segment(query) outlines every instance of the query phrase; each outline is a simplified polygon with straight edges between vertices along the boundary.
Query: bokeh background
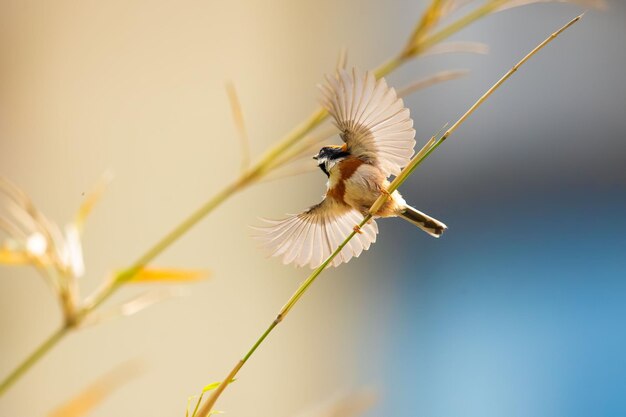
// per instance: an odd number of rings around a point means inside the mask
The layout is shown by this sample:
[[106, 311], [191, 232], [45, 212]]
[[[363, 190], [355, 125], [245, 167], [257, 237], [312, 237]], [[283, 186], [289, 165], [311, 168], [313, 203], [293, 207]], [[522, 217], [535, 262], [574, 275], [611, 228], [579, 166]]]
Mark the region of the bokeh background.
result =
[[[369, 415], [408, 416], [620, 416], [626, 414], [626, 256], [626, 77], [626, 4], [614, 0], [606, 13], [594, 11], [521, 70], [418, 170], [402, 189], [409, 202], [446, 222], [451, 230], [437, 241], [395, 220], [380, 222], [381, 234], [376, 245], [359, 259], [324, 274], [284, 323], [259, 350], [218, 404], [231, 415], [293, 416], [346, 392], [370, 387], [379, 393], [379, 402]], [[238, 172], [241, 155], [223, 84], [230, 79], [237, 85], [255, 156], [316, 108], [316, 83], [334, 67], [340, 47], [348, 47], [350, 64], [370, 69], [400, 49], [426, 4], [422, 1], [213, 2], [185, 1], [1, 1], [0, 8], [0, 172], [23, 187], [47, 215], [61, 223], [67, 221], [104, 170], [113, 170], [116, 179], [86, 225], [84, 292], [92, 291], [109, 271], [126, 265]], [[211, 269], [212, 279], [186, 287], [189, 296], [161, 303], [135, 316], [102, 324], [67, 337], [0, 401], [0, 416], [41, 416], [75, 395], [99, 376], [128, 359], [142, 358], [148, 370], [109, 397], [92, 415], [183, 416], [187, 398], [205, 384], [222, 378], [263, 330], [306, 273], [264, 258], [248, 235], [258, 216], [277, 217], [315, 203], [326, 179], [316, 172], [258, 185], [228, 201], [158, 259], [156, 265]], [[539, 41], [582, 10], [576, 6], [547, 4], [511, 10], [486, 18], [453, 38], [488, 43], [490, 55], [431, 56], [411, 63], [389, 77], [390, 84], [400, 86], [443, 69], [469, 68], [471, 75], [407, 98], [421, 142], [457, 117], [504, 72]], [[5, 375], [58, 325], [61, 318], [48, 288], [32, 270], [1, 268], [0, 273], [0, 375]], [[143, 288], [122, 289], [113, 301], [123, 300]]]

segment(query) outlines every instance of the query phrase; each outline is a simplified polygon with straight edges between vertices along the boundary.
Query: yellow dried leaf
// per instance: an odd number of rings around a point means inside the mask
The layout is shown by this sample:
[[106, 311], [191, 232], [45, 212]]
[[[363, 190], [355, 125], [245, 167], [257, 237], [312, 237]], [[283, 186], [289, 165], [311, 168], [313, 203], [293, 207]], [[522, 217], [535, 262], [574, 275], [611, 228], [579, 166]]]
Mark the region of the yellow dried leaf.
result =
[[[190, 404], [192, 400], [197, 398], [196, 404], [194, 409], [190, 417], [196, 417], [197, 412], [200, 405], [202, 401], [204, 394], [208, 391], [214, 390], [220, 386], [222, 382], [214, 382], [205, 386], [199, 396], [193, 396], [188, 398], [188, 404], [186, 412], [186, 417], [188, 417], [190, 409]], [[217, 410], [211, 410], [207, 416], [211, 416], [213, 414], [221, 414], [225, 412]], [[231, 383], [237, 379], [233, 378], [230, 382]]]
[[7, 248], [0, 248], [0, 264], [7, 265], [15, 266], [20, 265], [26, 265], [30, 263], [30, 259], [26, 253], [21, 251], [17, 251]]
[[428, 32], [432, 28], [438, 24], [443, 14], [444, 10], [447, 5], [447, 0], [432, 0], [430, 4], [423, 14], [421, 20], [414, 29], [413, 33], [412, 33], [406, 48], [408, 55], [415, 49], [417, 44]]
[[175, 269], [161, 268], [157, 269], [153, 268], [144, 268], [134, 275], [128, 282], [140, 283], [149, 282], [186, 282], [197, 281], [205, 279], [209, 276], [209, 271], [199, 270]]
[[[202, 393], [218, 388], [221, 384], [222, 382], [220, 381], [218, 382], [214, 382], [207, 385], [203, 388]], [[231, 383], [237, 380], [234, 378], [229, 382]]]

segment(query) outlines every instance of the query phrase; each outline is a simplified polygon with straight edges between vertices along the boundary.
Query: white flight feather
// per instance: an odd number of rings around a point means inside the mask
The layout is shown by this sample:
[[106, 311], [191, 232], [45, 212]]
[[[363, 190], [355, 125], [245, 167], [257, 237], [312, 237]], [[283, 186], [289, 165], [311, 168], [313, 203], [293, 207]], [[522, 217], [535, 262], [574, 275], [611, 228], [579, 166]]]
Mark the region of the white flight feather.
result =
[[[339, 213], [335, 213], [329, 206], [336, 203], [323, 202], [308, 211], [297, 215], [293, 215], [281, 221], [263, 219], [267, 225], [255, 229], [262, 233], [257, 236], [269, 251], [271, 256], [280, 257], [284, 264], [292, 263], [299, 267], [307, 265], [313, 268], [318, 266], [340, 245], [353, 229], [363, 218], [359, 212], [353, 209], [342, 208]], [[348, 261], [353, 257], [358, 257], [363, 251], [368, 249], [376, 239], [378, 231], [376, 221], [372, 220], [361, 228], [361, 233], [356, 235], [341, 251], [330, 265], [337, 266]]]
[[341, 131], [342, 138], [347, 143], [349, 151], [355, 156], [373, 160], [387, 176], [398, 174], [403, 167], [407, 165], [414, 153], [415, 139], [415, 132], [409, 110], [405, 108], [402, 100], [398, 98], [394, 89], [388, 87], [384, 79], [376, 80], [373, 73], [367, 72], [364, 76], [354, 68], [350, 73], [341, 69], [336, 77], [326, 76], [327, 84], [321, 86], [322, 103], [333, 118], [335, 124]]

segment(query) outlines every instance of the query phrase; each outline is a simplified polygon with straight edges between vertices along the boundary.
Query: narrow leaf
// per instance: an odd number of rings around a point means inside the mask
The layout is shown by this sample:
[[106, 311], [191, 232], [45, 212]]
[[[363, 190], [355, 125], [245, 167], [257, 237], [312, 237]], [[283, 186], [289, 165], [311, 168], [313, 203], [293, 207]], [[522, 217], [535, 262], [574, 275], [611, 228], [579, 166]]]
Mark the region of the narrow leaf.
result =
[[488, 54], [490, 48], [486, 44], [478, 42], [448, 42], [446, 43], [441, 43], [433, 46], [424, 52], [423, 56], [442, 54], [459, 53]]
[[[197, 401], [193, 411], [191, 417], [195, 417], [197, 413], [199, 407], [202, 401], [204, 394], [208, 391], [214, 390], [214, 389], [218, 388], [221, 383], [221, 381], [215, 382], [209, 384], [205, 386], [199, 396], [197, 396]], [[209, 412], [208, 417], [212, 414], [219, 414], [224, 413], [221, 411], [213, 410]], [[237, 379], [231, 379], [230, 383], [234, 382]], [[188, 406], [186, 414], [188, 414], [189, 408], [189, 403]], [[195, 396], [189, 398], [195, 398]]]
[[25, 252], [13, 250], [9, 248], [4, 247], [0, 249], [0, 264], [5, 265], [13, 266], [26, 265], [30, 263], [30, 258]]
[[443, 14], [447, 1], [445, 0], [432, 0], [430, 4], [423, 14], [421, 19], [414, 29], [414, 30], [409, 39], [409, 41], [406, 47], [407, 54], [415, 53], [414, 52], [418, 43], [432, 28], [438, 24]]
[[108, 310], [95, 312], [91, 314], [81, 322], [81, 327], [84, 327], [104, 322], [113, 319], [133, 315], [151, 306], [168, 299], [185, 295], [185, 293], [177, 289], [168, 289], [160, 287], [160, 288], [146, 292], [120, 305], [114, 307]]
[[[221, 384], [221, 381], [217, 382], [214, 382], [207, 385], [203, 388], [202, 393], [215, 389]], [[233, 379], [229, 382], [231, 383], [235, 381], [237, 379]]]
[[205, 279], [209, 276], [209, 272], [204, 270], [195, 270], [160, 268], [161, 269], [149, 268], [143, 268], [129, 280], [127, 282], [135, 283], [158, 282], [191, 282]]
[[569, 3], [585, 7], [603, 11], [607, 9], [607, 2], [604, 0], [511, 0], [507, 2], [499, 9], [500, 11], [509, 9], [528, 5], [538, 3]]
[[241, 144], [242, 157], [241, 164], [241, 169], [243, 170], [247, 169], [250, 164], [251, 157], [250, 154], [250, 148], [249, 137], [246, 129], [241, 106], [234, 84], [230, 82], [226, 84], [226, 88], [231, 108], [233, 119]]
[[469, 70], [451, 70], [449, 71], [442, 71], [425, 78], [416, 81], [407, 86], [402, 88], [397, 91], [398, 96], [403, 98], [415, 92], [432, 86], [441, 83], [462, 77], [468, 74]]

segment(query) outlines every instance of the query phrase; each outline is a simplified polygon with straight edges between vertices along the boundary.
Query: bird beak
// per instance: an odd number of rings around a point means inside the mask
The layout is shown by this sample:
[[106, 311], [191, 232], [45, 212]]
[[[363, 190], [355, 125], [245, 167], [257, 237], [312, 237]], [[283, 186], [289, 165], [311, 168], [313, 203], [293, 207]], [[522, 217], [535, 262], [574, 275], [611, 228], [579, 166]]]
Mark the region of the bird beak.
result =
[[313, 157], [314, 160], [318, 160], [318, 155], [316, 155], [314, 156]]

